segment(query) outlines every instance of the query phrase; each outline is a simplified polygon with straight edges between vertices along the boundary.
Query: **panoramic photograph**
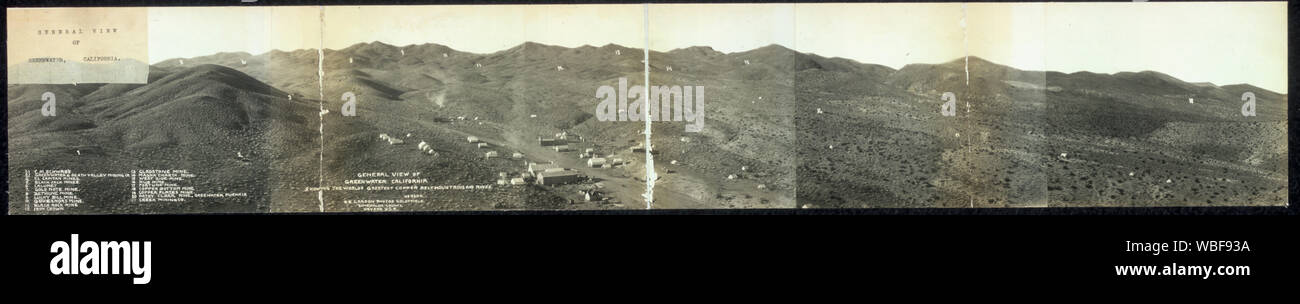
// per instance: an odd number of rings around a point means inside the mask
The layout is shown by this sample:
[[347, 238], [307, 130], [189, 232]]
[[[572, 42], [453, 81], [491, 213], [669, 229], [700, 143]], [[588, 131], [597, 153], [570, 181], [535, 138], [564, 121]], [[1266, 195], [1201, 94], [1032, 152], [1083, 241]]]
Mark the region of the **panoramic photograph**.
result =
[[[637, 291], [669, 282], [631, 265], [670, 275], [677, 286], [733, 284], [775, 290], [857, 290], [831, 285], [883, 286], [872, 281], [921, 287], [988, 284], [996, 287], [1042, 285], [1075, 290], [1092, 285], [1256, 286], [1295, 282], [1297, 250], [1292, 170], [1289, 94], [1294, 3], [1279, 1], [959, 2], [870, 2], [400, 1], [110, 1], [7, 1], [5, 32], [7, 198], [4, 216], [6, 290], [62, 295], [98, 287], [154, 293], [176, 288], [185, 296], [280, 291], [300, 297], [358, 291], [367, 295], [483, 288], [499, 291], [573, 289], [575, 282], [608, 282]], [[796, 288], [765, 288], [775, 282], [795, 282]], [[596, 280], [557, 280], [555, 273]], [[1104, 295], [1115, 288], [1083, 288]]]
[[[80, 8], [7, 9], [10, 35], [47, 44], [71, 39], [88, 48], [42, 54], [37, 47], [11, 44], [8, 94], [9, 214], [101, 214], [545, 210], [1276, 206], [1287, 204], [1286, 15], [1281, 3], [1189, 3], [1152, 5], [1118, 11], [1099, 3], [934, 4], [876, 3], [872, 4], [726, 4], [246, 7]], [[63, 18], [117, 11], [122, 20], [96, 20], [113, 26], [66, 33], [13, 26], [14, 22]]]
[[[10, 77], [7, 85], [8, 107], [9, 214], [273, 213], [277, 202], [315, 200], [300, 187], [316, 184], [319, 145], [319, 95], [316, 83], [316, 51], [303, 48], [319, 44], [319, 9], [307, 7], [242, 8], [236, 7], [187, 8], [7, 8], [9, 38], [8, 63], [33, 64], [29, 57], [96, 58], [148, 62], [148, 68], [131, 70], [131, 66], [103, 73], [113, 77], [51, 81]], [[80, 32], [44, 30], [37, 36], [16, 38], [17, 24], [49, 26], [62, 23]], [[41, 62], [31, 67], [62, 68], [55, 63]], [[72, 54], [42, 53], [45, 49], [61, 49]], [[63, 47], [69, 40], [86, 49]], [[19, 38], [29, 38], [33, 43], [15, 43]], [[58, 47], [43, 48], [44, 43], [56, 43]], [[129, 47], [117, 45], [124, 40]]]
[[824, 208], [1190, 206], [1282, 206], [1288, 203], [1287, 178], [1286, 15], [1282, 3], [1165, 3], [1116, 9], [1119, 4], [1077, 3], [800, 5], [799, 12], [808, 16], [863, 15], [879, 18], [804, 18], [839, 31], [798, 30], [797, 50], [833, 43], [856, 50], [826, 54], [846, 57], [827, 60], [808, 53], [795, 78], [799, 156], [798, 191], [801, 207]]

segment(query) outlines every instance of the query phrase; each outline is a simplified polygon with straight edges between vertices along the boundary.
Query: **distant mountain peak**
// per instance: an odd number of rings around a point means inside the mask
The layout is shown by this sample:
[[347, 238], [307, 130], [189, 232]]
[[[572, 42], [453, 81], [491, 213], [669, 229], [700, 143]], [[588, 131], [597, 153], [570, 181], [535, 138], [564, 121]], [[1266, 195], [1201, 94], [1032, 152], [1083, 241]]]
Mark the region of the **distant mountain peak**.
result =
[[984, 67], [993, 67], [1012, 68], [1005, 65], [999, 64], [989, 60], [976, 56], [971, 56], [964, 56], [945, 63], [945, 65], [957, 65], [964, 66], [968, 64], [973, 67], [979, 66]]
[[631, 49], [631, 48], [620, 45], [613, 43], [609, 43], [600, 47], [602, 49], [616, 48], [617, 49]]
[[555, 48], [559, 46], [557, 46], [545, 44], [531, 41], [527, 41], [520, 44], [519, 47], [528, 48]]
[[1224, 85], [1220, 87], [1222, 89], [1245, 92], [1252, 92], [1256, 94], [1263, 94], [1276, 95], [1281, 96], [1286, 94], [1273, 91], [1245, 83], [1236, 84]]
[[249, 57], [253, 56], [250, 53], [242, 51], [238, 51], [234, 52], [219, 52], [211, 56], [228, 56], [245, 57]]
[[391, 49], [396, 47], [379, 41], [374, 41], [370, 42], [361, 42], [353, 44], [340, 50], [341, 51], [352, 51], [366, 49]]
[[233, 68], [215, 64], [199, 64], [172, 73], [157, 81], [152, 82], [141, 89], [163, 87], [169, 87], [173, 90], [183, 87], [202, 87], [201, 82], [212, 81], [221, 83], [252, 92], [256, 92], [271, 95], [283, 95], [283, 92]]
[[967, 59], [972, 62], [979, 62], [992, 63], [992, 61], [990, 61], [981, 57], [972, 55], [968, 55], [958, 59], [959, 60], [963, 59]]
[[753, 50], [753, 51], [768, 52], [794, 53], [799, 53], [799, 52], [781, 45], [773, 43]]
[[692, 47], [680, 48], [671, 50], [667, 53], [672, 54], [681, 54], [703, 56], [713, 56], [724, 55], [724, 53], [715, 50], [711, 47], [707, 46], [690, 46]]
[[1112, 74], [1114, 76], [1133, 79], [1144, 79], [1162, 81], [1184, 87], [1192, 86], [1190, 84], [1177, 78], [1176, 77], [1159, 72], [1147, 70], [1137, 72], [1120, 72]]
[[520, 44], [505, 50], [499, 52], [512, 53], [526, 52], [549, 51], [558, 51], [569, 50], [571, 49], [560, 46], [549, 45], [541, 43], [531, 41], [527, 41]]
[[1144, 70], [1139, 72], [1135, 74], [1153, 76], [1165, 78], [1172, 78], [1172, 76], [1160, 72], [1148, 70]]
[[747, 51], [732, 53], [726, 55], [735, 55], [745, 57], [755, 57], [758, 59], [771, 59], [796, 57], [804, 54], [777, 44], [769, 44], [769, 45]]

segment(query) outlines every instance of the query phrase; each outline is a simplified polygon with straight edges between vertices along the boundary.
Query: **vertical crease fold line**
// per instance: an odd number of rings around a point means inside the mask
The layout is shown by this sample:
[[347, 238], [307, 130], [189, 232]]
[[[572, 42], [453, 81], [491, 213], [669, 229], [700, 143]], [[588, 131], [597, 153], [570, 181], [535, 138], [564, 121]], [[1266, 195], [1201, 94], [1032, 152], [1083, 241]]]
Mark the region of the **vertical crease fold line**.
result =
[[[959, 24], [962, 30], [963, 40], [963, 54], [965, 78], [965, 84], [969, 93], [970, 87], [969, 57], [968, 34], [967, 7], [965, 3], [961, 4], [962, 15]], [[974, 209], [974, 199], [973, 195], [969, 195], [969, 207]], [[967, 158], [971, 152], [970, 139], [968, 135], [967, 142]], [[970, 106], [968, 100], [966, 109], [968, 113], [967, 116], [969, 116]], [[963, 96], [963, 98], [967, 98], [970, 96]]]
[[962, 11], [962, 16], [960, 21], [960, 25], [962, 29], [963, 39], [963, 46], [965, 78], [966, 85], [969, 86], [969, 50], [968, 45], [967, 22], [967, 8], [965, 3], [962, 3], [961, 7]]
[[319, 19], [321, 20], [319, 25], [320, 29], [318, 53], [318, 89], [320, 98], [318, 101], [319, 108], [318, 114], [320, 118], [319, 123], [320, 147], [318, 163], [318, 194], [319, 212], [324, 212], [323, 187], [323, 168], [324, 142], [324, 134], [323, 130], [324, 120], [324, 99], [325, 101], [323, 79], [324, 75], [323, 64], [323, 44], [325, 24], [325, 6], [320, 6]]
[[644, 78], [643, 95], [646, 101], [641, 104], [643, 108], [642, 112], [645, 123], [645, 144], [646, 170], [646, 191], [644, 195], [646, 202], [646, 209], [653, 209], [654, 194], [653, 191], [656, 174], [654, 170], [654, 162], [652, 152], [651, 136], [652, 132], [651, 128], [649, 99], [650, 89], [649, 49], [650, 41], [650, 20], [649, 3], [643, 3], [643, 20], [645, 45], [643, 47], [643, 70]]

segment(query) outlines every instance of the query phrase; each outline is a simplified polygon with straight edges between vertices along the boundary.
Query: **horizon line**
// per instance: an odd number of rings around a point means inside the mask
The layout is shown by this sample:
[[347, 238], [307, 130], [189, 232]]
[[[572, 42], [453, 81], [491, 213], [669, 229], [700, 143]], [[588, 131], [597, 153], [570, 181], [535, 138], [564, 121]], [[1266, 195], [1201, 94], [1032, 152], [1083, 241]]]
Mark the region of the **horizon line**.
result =
[[[1220, 84], [1209, 81], [1199, 81], [1187, 80], [1157, 70], [1145, 69], [1138, 71], [1129, 70], [1105, 73], [1087, 70], [1079, 70], [1070, 72], [1055, 70], [1031, 70], [1023, 69], [1006, 64], [999, 63], [981, 56], [973, 55], [960, 56], [953, 59], [935, 63], [916, 62], [904, 64], [899, 67], [893, 67], [885, 64], [865, 62], [850, 58], [836, 56], [830, 57], [811, 52], [802, 51], [775, 42], [763, 46], [741, 51], [726, 52], [718, 51], [711, 46], [703, 45], [697, 45], [676, 48], [665, 51], [652, 49], [649, 51], [666, 54], [675, 51], [693, 48], [707, 48], [726, 55], [736, 54], [776, 46], [804, 55], [813, 55], [829, 59], [840, 59], [849, 60], [859, 64], [874, 65], [886, 67], [896, 71], [911, 65], [939, 65], [956, 62], [969, 58], [973, 58], [991, 63], [996, 65], [1013, 69], [1023, 72], [1058, 73], [1069, 75], [1080, 73], [1089, 73], [1109, 75], [1115, 75], [1123, 73], [1136, 73], [1153, 72], [1173, 77], [1180, 81], [1191, 84], [1207, 83], [1218, 87], [1238, 85], [1249, 85], [1276, 93], [1286, 95], [1286, 90], [1280, 90], [1265, 88], [1246, 82], [1237, 82], [1229, 84]], [[400, 48], [431, 45], [446, 47], [452, 51], [480, 56], [486, 56], [507, 51], [529, 44], [537, 44], [549, 47], [556, 47], [568, 49], [574, 49], [586, 47], [598, 48], [612, 46], [630, 49], [645, 49], [645, 48], [625, 46], [610, 42], [600, 46], [585, 44], [575, 47], [570, 47], [531, 41], [524, 41], [508, 48], [486, 53], [479, 53], [459, 50], [447, 45], [434, 42], [415, 43], [400, 45], [377, 40], [369, 42], [358, 42], [339, 49], [322, 48], [326, 51], [339, 51], [360, 45], [381, 44]], [[206, 55], [185, 58], [179, 57], [169, 58], [150, 63], [150, 66], [173, 60], [213, 56], [228, 53], [240, 53], [247, 54], [251, 57], [266, 55], [275, 52], [292, 53], [302, 51], [309, 51], [314, 53], [318, 48], [306, 48], [291, 50], [284, 50], [276, 48], [257, 54], [246, 51], [224, 51]]]

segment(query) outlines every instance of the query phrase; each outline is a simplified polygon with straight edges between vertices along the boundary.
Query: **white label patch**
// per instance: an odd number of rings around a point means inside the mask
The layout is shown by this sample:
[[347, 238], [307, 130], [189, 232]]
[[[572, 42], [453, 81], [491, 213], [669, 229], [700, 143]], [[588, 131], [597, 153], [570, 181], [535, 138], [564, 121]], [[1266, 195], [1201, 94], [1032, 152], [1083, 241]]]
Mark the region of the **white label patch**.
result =
[[148, 47], [147, 8], [14, 8], [6, 9], [8, 84], [143, 83], [147, 81], [149, 71], [148, 58]]

